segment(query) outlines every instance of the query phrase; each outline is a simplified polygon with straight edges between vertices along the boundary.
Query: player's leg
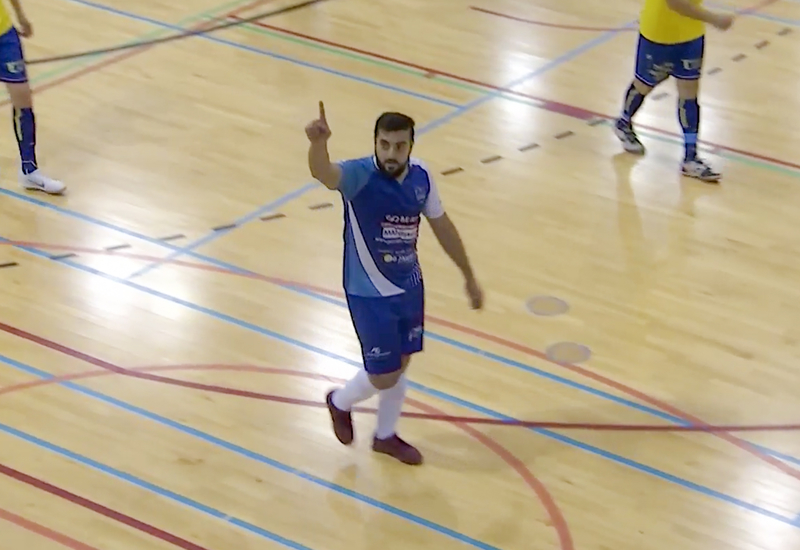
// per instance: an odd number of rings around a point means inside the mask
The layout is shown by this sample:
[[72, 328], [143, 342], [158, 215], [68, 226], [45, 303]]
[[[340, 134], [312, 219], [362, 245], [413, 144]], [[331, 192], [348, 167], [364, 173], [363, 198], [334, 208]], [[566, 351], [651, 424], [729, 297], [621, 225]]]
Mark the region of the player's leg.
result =
[[11, 100], [13, 112], [13, 126], [18, 145], [21, 162], [19, 173], [20, 184], [26, 189], [42, 191], [53, 194], [61, 194], [65, 189], [65, 185], [42, 174], [38, 168], [36, 153], [36, 122], [32, 102], [32, 93], [28, 80], [25, 60], [20, 38], [16, 30], [12, 29], [0, 37], [0, 81], [5, 83]]
[[411, 356], [423, 350], [424, 315], [424, 286], [420, 285], [407, 291], [398, 302], [399, 306], [401, 346], [401, 374], [394, 385], [379, 392], [377, 427], [372, 447], [374, 451], [388, 454], [407, 464], [421, 464], [423, 460], [422, 454], [417, 449], [400, 438], [396, 432], [407, 390], [408, 384], [405, 372], [410, 362]]
[[699, 87], [701, 78], [704, 53], [704, 36], [694, 41], [681, 45], [680, 56], [673, 75], [676, 79], [679, 99], [677, 109], [678, 117], [684, 136], [684, 158], [682, 164], [682, 173], [687, 176], [696, 178], [708, 182], [718, 182], [721, 176], [706, 163], [697, 156], [697, 144], [700, 122]]
[[392, 298], [370, 298], [347, 295], [347, 302], [353, 324], [361, 346], [364, 368], [342, 387], [327, 394], [327, 404], [332, 417], [334, 432], [341, 443], [350, 444], [354, 437], [350, 411], [354, 405], [368, 399], [380, 391], [394, 386], [402, 375], [403, 369], [399, 328], [399, 319], [392, 309]]
[[647, 95], [657, 86], [669, 77], [670, 67], [663, 61], [664, 53], [663, 46], [655, 43], [639, 35], [634, 73], [634, 77], [627, 90], [624, 97], [622, 112], [615, 122], [614, 132], [620, 140], [625, 150], [635, 154], [645, 154], [645, 148], [634, 131], [632, 123], [633, 118], [644, 102]]

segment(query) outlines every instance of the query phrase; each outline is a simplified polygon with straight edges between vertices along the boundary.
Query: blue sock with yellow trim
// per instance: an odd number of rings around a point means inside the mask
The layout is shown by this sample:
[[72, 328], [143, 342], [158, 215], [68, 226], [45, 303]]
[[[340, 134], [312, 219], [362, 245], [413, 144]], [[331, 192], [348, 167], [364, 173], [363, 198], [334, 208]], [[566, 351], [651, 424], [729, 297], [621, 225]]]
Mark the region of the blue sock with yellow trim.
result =
[[36, 157], [36, 130], [35, 117], [32, 108], [25, 108], [19, 109], [15, 108], [13, 120], [15, 133], [18, 144], [21, 159], [22, 171], [25, 174], [29, 174], [38, 168]]
[[700, 108], [697, 98], [692, 99], [679, 99], [678, 116], [684, 134], [685, 152], [684, 161], [690, 161], [696, 158], [698, 132], [699, 128], [700, 112]]

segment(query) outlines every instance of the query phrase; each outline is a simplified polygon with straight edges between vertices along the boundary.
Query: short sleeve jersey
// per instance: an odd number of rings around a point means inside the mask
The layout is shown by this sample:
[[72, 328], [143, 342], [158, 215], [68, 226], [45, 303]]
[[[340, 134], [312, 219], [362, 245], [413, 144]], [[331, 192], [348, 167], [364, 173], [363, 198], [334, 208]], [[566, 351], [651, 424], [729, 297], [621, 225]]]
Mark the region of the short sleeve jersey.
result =
[[[684, 16], [670, 8], [666, 0], [643, 0], [643, 5], [640, 16], [640, 33], [648, 40], [661, 44], [675, 44], [689, 42], [701, 37], [705, 34], [705, 24], [701, 21]], [[692, 3], [698, 6], [702, 5], [703, 0], [691, 0]]]
[[437, 188], [429, 171], [421, 161], [411, 158], [407, 173], [402, 182], [384, 174], [378, 167], [375, 157], [371, 156], [339, 162], [342, 172], [339, 188], [344, 204], [344, 247], [343, 280], [345, 292], [354, 296], [376, 297], [399, 295], [423, 282], [417, 254], [417, 242], [421, 217], [436, 218], [444, 214]]

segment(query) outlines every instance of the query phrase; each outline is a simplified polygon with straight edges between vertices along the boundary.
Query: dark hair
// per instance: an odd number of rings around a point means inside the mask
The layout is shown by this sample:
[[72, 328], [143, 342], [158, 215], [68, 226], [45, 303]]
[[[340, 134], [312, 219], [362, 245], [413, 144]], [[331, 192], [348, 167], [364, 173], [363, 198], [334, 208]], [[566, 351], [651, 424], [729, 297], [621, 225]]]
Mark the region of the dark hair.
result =
[[374, 136], [376, 139], [380, 129], [386, 132], [393, 132], [406, 130], [410, 130], [412, 143], [414, 141], [415, 133], [415, 123], [412, 118], [404, 114], [397, 112], [384, 112], [376, 121], [374, 131]]

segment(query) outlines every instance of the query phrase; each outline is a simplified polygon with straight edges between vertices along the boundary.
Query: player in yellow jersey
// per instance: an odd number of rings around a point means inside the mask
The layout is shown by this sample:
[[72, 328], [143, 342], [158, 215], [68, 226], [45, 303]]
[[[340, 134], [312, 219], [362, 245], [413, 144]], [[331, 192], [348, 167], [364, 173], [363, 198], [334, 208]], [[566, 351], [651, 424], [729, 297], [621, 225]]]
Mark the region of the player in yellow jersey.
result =
[[717, 182], [721, 176], [696, 155], [700, 117], [700, 107], [698, 101], [698, 94], [704, 56], [705, 36], [705, 25], [709, 24], [723, 31], [731, 27], [734, 20], [734, 15], [712, 12], [702, 7], [702, 0], [644, 0], [640, 18], [637, 54], [634, 79], [626, 93], [622, 113], [615, 123], [615, 132], [626, 151], [644, 155], [645, 148], [634, 132], [631, 121], [646, 97], [654, 88], [671, 76], [676, 79], [678, 94], [678, 117], [684, 134], [685, 152], [681, 170], [684, 175], [708, 182]]
[[53, 194], [61, 194], [65, 189], [64, 184], [45, 176], [39, 171], [36, 156], [36, 126], [32, 103], [32, 93], [28, 80], [25, 60], [20, 37], [32, 37], [32, 27], [20, 4], [20, 0], [9, 0], [14, 10], [19, 26], [19, 31], [14, 25], [9, 12], [2, 0], [0, 0], [0, 80], [6, 85], [13, 108], [13, 123], [21, 160], [19, 172], [19, 182], [25, 189], [42, 191]]

